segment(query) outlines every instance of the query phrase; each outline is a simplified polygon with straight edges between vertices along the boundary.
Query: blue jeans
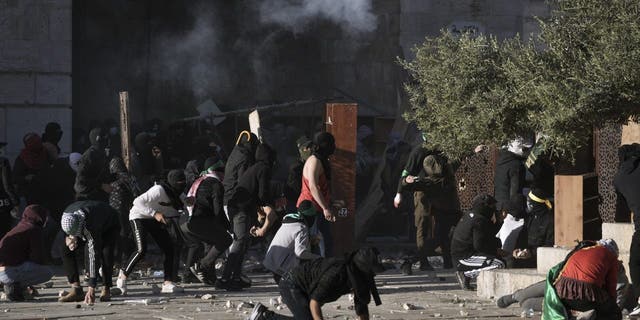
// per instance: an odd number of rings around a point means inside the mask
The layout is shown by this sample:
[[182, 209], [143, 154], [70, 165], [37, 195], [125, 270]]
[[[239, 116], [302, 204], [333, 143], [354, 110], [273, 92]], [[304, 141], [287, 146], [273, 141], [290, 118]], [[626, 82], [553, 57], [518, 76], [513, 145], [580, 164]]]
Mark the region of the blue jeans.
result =
[[51, 279], [53, 275], [52, 270], [47, 266], [38, 264], [28, 261], [18, 266], [6, 266], [4, 270], [0, 272], [0, 282], [6, 284], [19, 282], [23, 286], [28, 286], [43, 283]]

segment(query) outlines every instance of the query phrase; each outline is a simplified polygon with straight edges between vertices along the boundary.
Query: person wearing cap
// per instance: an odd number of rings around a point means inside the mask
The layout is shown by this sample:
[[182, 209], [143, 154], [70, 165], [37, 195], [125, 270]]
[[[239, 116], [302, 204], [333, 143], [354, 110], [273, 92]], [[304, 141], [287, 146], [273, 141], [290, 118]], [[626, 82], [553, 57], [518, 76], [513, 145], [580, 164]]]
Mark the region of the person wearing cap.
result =
[[[384, 272], [385, 268], [380, 262], [379, 253], [376, 248], [364, 247], [342, 257], [320, 258], [301, 264], [284, 274], [278, 286], [283, 300], [293, 315], [293, 319], [323, 319], [321, 307], [325, 304], [338, 300], [342, 295], [354, 293], [354, 307], [358, 319], [369, 319], [368, 305], [372, 297], [376, 305], [381, 304], [374, 278], [379, 273]], [[279, 317], [262, 305], [257, 303], [249, 319], [269, 319]]]
[[[245, 171], [239, 180], [227, 207], [234, 239], [229, 251], [227, 262], [223, 270], [221, 278], [216, 281], [216, 288], [232, 291], [250, 287], [251, 283], [241, 277], [242, 265], [249, 242], [249, 235], [257, 237], [264, 237], [277, 218], [274, 202], [273, 195], [270, 189], [273, 166], [276, 158], [275, 151], [268, 145], [263, 143], [258, 146], [255, 153], [255, 163]], [[258, 228], [257, 223], [258, 210], [262, 210], [266, 217], [263, 225]]]
[[63, 132], [60, 125], [56, 122], [50, 122], [46, 124], [44, 133], [42, 135], [43, 146], [47, 152], [51, 161], [55, 161], [59, 156], [61, 150], [58, 144], [61, 139]]
[[619, 250], [616, 242], [612, 239], [600, 239], [596, 245], [588, 246], [573, 252], [567, 259], [553, 285], [556, 292], [566, 309], [581, 312], [595, 310], [597, 319], [622, 319], [621, 311], [616, 302], [616, 289], [619, 266], [618, 258]]
[[311, 201], [306, 200], [301, 203], [296, 212], [287, 214], [283, 219], [281, 228], [279, 228], [269, 246], [263, 262], [263, 266], [273, 272], [277, 284], [281, 277], [291, 269], [299, 264], [301, 260], [311, 260], [321, 257], [311, 252], [310, 247], [310, 239], [309, 229], [313, 224], [317, 215], [317, 212]]
[[537, 258], [536, 253], [538, 247], [552, 247], [554, 244], [554, 219], [552, 203], [541, 195], [545, 193], [540, 189], [536, 188], [531, 190], [527, 196], [526, 205], [526, 213], [523, 228], [519, 234], [516, 247], [512, 252], [513, 262], [513, 267], [526, 268], [534, 268], [537, 264]]
[[45, 252], [43, 227], [48, 218], [48, 211], [45, 207], [38, 205], [31, 205], [26, 207], [23, 214], [20, 222], [0, 240], [0, 283], [4, 283], [4, 290], [7, 296], [10, 301], [21, 301], [25, 299], [24, 293], [31, 286], [46, 282], [51, 278], [53, 274], [51, 269], [45, 265], [46, 254]]
[[[186, 202], [189, 219], [180, 226], [186, 241], [188, 251], [185, 262], [187, 268], [186, 272], [191, 272], [202, 284], [214, 285], [216, 280], [215, 267], [215, 260], [228, 249], [232, 242], [232, 238], [228, 232], [229, 228], [229, 223], [224, 212], [223, 205], [224, 189], [222, 183], [224, 176], [224, 163], [217, 157], [210, 157], [204, 161], [205, 171], [194, 181], [187, 194]], [[196, 255], [202, 248], [203, 243], [207, 245], [206, 253], [199, 261], [195, 262]]]
[[112, 190], [110, 184], [113, 180], [109, 170], [109, 162], [105, 150], [109, 144], [107, 132], [99, 128], [93, 128], [89, 134], [89, 138], [91, 145], [83, 154], [79, 163], [74, 188], [77, 200], [96, 200], [108, 202], [108, 194]]
[[460, 287], [464, 290], [472, 290], [471, 280], [477, 277], [480, 271], [506, 267], [505, 264], [499, 257], [506, 255], [500, 248], [500, 241], [495, 237], [496, 233], [496, 229], [491, 219], [496, 211], [496, 199], [487, 194], [482, 194], [477, 196], [473, 199], [471, 211], [463, 215], [454, 230], [451, 246], [451, 253], [453, 261], [457, 264], [457, 270], [456, 274]]
[[19, 200], [15, 191], [13, 182], [10, 162], [5, 156], [4, 158], [5, 152], [6, 142], [0, 142], [0, 237], [4, 236], [11, 228], [12, 218], [11, 211], [18, 211]]
[[182, 242], [178, 221], [183, 204], [179, 196], [183, 193], [186, 183], [186, 179], [183, 171], [173, 169], [167, 175], [167, 181], [153, 186], [148, 190], [134, 199], [129, 215], [129, 220], [133, 233], [136, 249], [121, 267], [116, 283], [122, 294], [127, 294], [127, 285], [126, 281], [137, 263], [145, 256], [147, 247], [147, 234], [153, 238], [164, 254], [164, 282], [162, 288], [162, 293], [179, 293], [184, 291], [182, 287], [176, 285], [180, 253]]
[[43, 147], [41, 137], [35, 133], [27, 133], [23, 138], [24, 147], [21, 151], [19, 155], [15, 160], [13, 168], [13, 181], [17, 188], [18, 195], [25, 198], [27, 204], [40, 204], [42, 201], [43, 191], [41, 187], [41, 174], [49, 167], [51, 159], [49, 159], [47, 152]]
[[287, 208], [288, 211], [294, 211], [296, 208], [296, 203], [302, 188], [302, 178], [304, 165], [307, 159], [311, 156], [313, 145], [312, 140], [305, 135], [296, 140], [296, 144], [299, 156], [293, 164], [289, 167], [288, 176], [285, 188], [285, 196], [287, 200], [288, 207]]
[[[66, 208], [61, 218], [61, 227], [66, 236], [62, 253], [63, 265], [72, 290], [66, 295], [59, 298], [58, 302], [76, 302], [83, 301], [88, 304], [95, 303], [95, 290], [97, 283], [98, 269], [102, 269], [103, 288], [101, 292], [100, 301], [109, 301], [112, 282], [113, 254], [120, 227], [117, 212], [105, 202], [93, 200], [81, 200], [73, 203]], [[88, 282], [89, 286], [87, 293], [84, 293], [79, 281], [79, 270], [77, 260], [83, 261], [84, 257], [81, 250], [75, 250], [84, 245], [88, 259], [85, 266], [89, 276]]]

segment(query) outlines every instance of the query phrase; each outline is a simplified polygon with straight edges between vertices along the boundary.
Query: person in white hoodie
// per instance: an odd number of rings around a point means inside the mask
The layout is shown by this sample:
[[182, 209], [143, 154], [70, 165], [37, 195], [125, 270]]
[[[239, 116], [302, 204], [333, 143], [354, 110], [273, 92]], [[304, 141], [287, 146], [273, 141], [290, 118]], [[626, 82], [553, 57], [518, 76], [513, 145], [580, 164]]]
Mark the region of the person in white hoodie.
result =
[[273, 239], [264, 258], [263, 266], [273, 272], [277, 284], [281, 277], [291, 269], [299, 264], [301, 260], [312, 260], [321, 257], [311, 252], [309, 237], [309, 229], [314, 223], [317, 212], [312, 202], [308, 200], [304, 200], [298, 205], [297, 212], [287, 214], [283, 219], [282, 225], [278, 230]]
[[178, 219], [183, 206], [180, 195], [184, 190], [186, 183], [184, 172], [180, 170], [171, 170], [167, 176], [167, 182], [154, 185], [146, 192], [136, 198], [130, 211], [129, 218], [136, 245], [136, 249], [120, 271], [116, 284], [123, 294], [127, 292], [126, 280], [139, 260], [143, 258], [146, 252], [146, 237], [147, 233], [151, 235], [165, 255], [164, 264], [164, 281], [161, 293], [175, 293], [184, 292], [183, 288], [177, 286], [174, 282], [177, 278], [179, 262], [179, 252], [182, 240], [179, 231]]

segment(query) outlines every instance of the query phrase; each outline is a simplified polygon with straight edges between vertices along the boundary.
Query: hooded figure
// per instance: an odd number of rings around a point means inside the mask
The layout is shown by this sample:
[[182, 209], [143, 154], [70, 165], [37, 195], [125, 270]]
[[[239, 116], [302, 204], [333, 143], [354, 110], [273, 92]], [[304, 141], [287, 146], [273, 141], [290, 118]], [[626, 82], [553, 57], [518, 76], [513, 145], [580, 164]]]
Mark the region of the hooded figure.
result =
[[60, 126], [57, 122], [48, 122], [45, 128], [45, 131], [42, 135], [43, 146], [46, 150], [51, 161], [55, 160], [59, 157], [60, 151], [58, 144], [61, 139], [63, 132]]
[[140, 190], [134, 177], [129, 174], [122, 158], [115, 157], [110, 160], [109, 167], [110, 173], [117, 179], [111, 183], [112, 191], [109, 195], [109, 205], [119, 213], [119, 219], [121, 227], [115, 253], [116, 261], [121, 261], [129, 257], [134, 250], [133, 245], [134, 245], [131, 228], [129, 222], [129, 212], [133, 204], [133, 200], [140, 194]]
[[244, 130], [239, 136], [237, 145], [233, 149], [227, 160], [225, 168], [225, 179], [223, 183], [225, 192], [224, 197], [224, 205], [227, 205], [234, 193], [240, 179], [244, 173], [255, 161], [255, 153], [259, 143], [258, 137], [254, 134]]
[[[354, 293], [354, 306], [355, 312], [360, 318], [369, 319], [368, 305], [372, 297], [376, 305], [380, 305], [381, 301], [375, 284], [374, 277], [385, 269], [380, 262], [377, 249], [366, 247], [357, 250], [343, 257], [335, 258], [321, 258], [299, 265], [286, 274], [279, 283], [279, 290], [285, 303], [295, 319], [313, 319], [312, 313], [322, 318], [321, 305], [338, 300], [342, 295]], [[254, 309], [249, 319], [268, 319], [272, 313], [259, 303]]]
[[79, 163], [74, 187], [76, 194], [78, 200], [91, 200], [108, 201], [108, 193], [110, 189], [109, 185], [113, 180], [108, 167], [108, 161], [105, 149], [108, 145], [108, 135], [100, 128], [95, 128], [90, 131], [89, 138], [91, 144], [90, 148], [85, 151]]
[[25, 146], [20, 153], [20, 155], [16, 158], [13, 170], [13, 180], [17, 188], [18, 195], [26, 198], [27, 204], [42, 203], [42, 195], [43, 191], [40, 185], [41, 173], [47, 169], [49, 165], [49, 159], [46, 150], [43, 148], [40, 136], [34, 133], [29, 133], [24, 136], [23, 141]]
[[[249, 242], [249, 234], [262, 238], [276, 220], [276, 214], [274, 209], [272, 193], [270, 187], [273, 165], [277, 156], [272, 148], [266, 144], [260, 144], [257, 148], [255, 154], [255, 163], [245, 171], [240, 178], [228, 204], [228, 212], [232, 230], [235, 236], [234, 241], [229, 250], [229, 257], [221, 278], [216, 285], [217, 288], [229, 290], [239, 290], [250, 286], [249, 282], [241, 279], [241, 267]], [[266, 213], [266, 219], [262, 227], [256, 228], [257, 218], [256, 213], [260, 207]], [[225, 171], [225, 182], [229, 179]]]
[[473, 199], [471, 212], [463, 215], [454, 230], [451, 246], [451, 253], [454, 264], [457, 264], [457, 276], [459, 284], [463, 290], [471, 290], [470, 280], [478, 276], [480, 270], [484, 270], [498, 268], [504, 268], [505, 264], [499, 258], [498, 250], [500, 247], [500, 241], [495, 237], [496, 231], [491, 218], [495, 214], [496, 208], [496, 199], [487, 194], [482, 194], [477, 196]]
[[522, 194], [522, 190], [525, 185], [525, 179], [526, 171], [524, 163], [527, 154], [526, 152], [531, 148], [531, 144], [520, 138], [510, 142], [506, 149], [501, 150], [497, 159], [494, 177], [494, 192], [497, 202], [497, 207], [499, 211], [503, 211], [507, 209], [508, 202], [514, 194]]
[[326, 177], [330, 180], [331, 178], [331, 168], [328, 161], [329, 156], [333, 155], [336, 149], [335, 140], [334, 136], [330, 133], [326, 132], [319, 132], [314, 135], [313, 141], [315, 149], [313, 153], [322, 163]]
[[298, 149], [299, 157], [289, 168], [287, 180], [284, 191], [288, 206], [287, 209], [290, 211], [296, 210], [295, 206], [302, 187], [302, 175], [305, 162], [311, 155], [313, 151], [313, 143], [307, 136], [302, 136], [296, 140], [296, 144]]
[[46, 257], [46, 253], [44, 245], [43, 227], [47, 220], [48, 212], [46, 208], [38, 205], [31, 205], [25, 208], [21, 221], [8, 233], [0, 241], [0, 267], [4, 267], [0, 271], [0, 282], [4, 283], [4, 291], [10, 301], [20, 301], [24, 300], [23, 293], [27, 287], [48, 281], [52, 276], [52, 272], [50, 268], [44, 265]]
[[19, 204], [19, 200], [14, 188], [14, 184], [9, 160], [4, 157], [4, 150], [6, 143], [0, 141], [0, 238], [7, 232], [10, 230], [12, 221], [11, 213]]

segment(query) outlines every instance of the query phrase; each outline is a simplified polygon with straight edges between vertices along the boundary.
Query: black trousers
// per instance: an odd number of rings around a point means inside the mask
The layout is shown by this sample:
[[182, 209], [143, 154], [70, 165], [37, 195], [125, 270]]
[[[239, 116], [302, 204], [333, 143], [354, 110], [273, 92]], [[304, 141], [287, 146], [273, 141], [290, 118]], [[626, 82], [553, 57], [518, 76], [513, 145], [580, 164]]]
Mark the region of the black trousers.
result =
[[116, 247], [115, 256], [116, 262], [123, 266], [127, 262], [129, 258], [135, 250], [136, 246], [134, 241], [132, 229], [128, 217], [128, 212], [124, 214], [119, 212], [119, 219], [121, 227]]
[[147, 246], [146, 235], [149, 234], [161, 249], [165, 257], [163, 265], [164, 269], [164, 281], [177, 281], [177, 273], [179, 269], [179, 254], [182, 243], [179, 227], [175, 218], [166, 218], [167, 225], [165, 225], [153, 219], [135, 219], [130, 221], [130, 223], [136, 246], [136, 251], [132, 253], [128, 260], [123, 266], [122, 270], [126, 276], [129, 276], [135, 266], [146, 254]]
[[200, 265], [206, 270], [213, 268], [216, 260], [220, 255], [227, 250], [232, 243], [232, 239], [230, 235], [222, 224], [216, 221], [216, 217], [194, 217], [181, 225], [181, 229], [184, 236], [188, 251], [185, 265], [188, 267], [192, 266], [199, 250], [203, 248], [203, 243], [207, 245], [207, 249], [205, 254], [199, 261]]
[[629, 269], [634, 294], [636, 297], [640, 296], [640, 232], [638, 228], [640, 226], [636, 226], [635, 230], [633, 234], [632, 239], [630, 250]]
[[222, 274], [222, 279], [227, 280], [240, 277], [242, 269], [242, 265], [250, 240], [249, 230], [253, 223], [253, 217], [257, 214], [255, 209], [251, 215], [250, 210], [239, 210], [230, 206], [228, 207], [233, 233], [233, 241], [230, 247], [227, 261]]
[[[10, 213], [12, 208], [10, 206], [6, 206], [4, 207], [0, 207], [0, 240], [7, 233], [11, 230], [12, 226], [12, 219], [13, 219]], [[1, 199], [0, 199], [1, 202], [3, 200]]]
[[[103, 285], [106, 287], [112, 287], [113, 260], [115, 244], [116, 244], [119, 231], [119, 225], [106, 230], [101, 234], [92, 236], [101, 238], [94, 239], [95, 247], [95, 265], [94, 265], [96, 272], [102, 266], [103, 277]], [[62, 254], [63, 266], [67, 275], [67, 278], [70, 283], [79, 283], [79, 278], [80, 270], [78, 266], [78, 261], [84, 261], [83, 249], [80, 248], [85, 246], [86, 241], [79, 241], [77, 250], [72, 251], [63, 243]], [[89, 266], [85, 266], [85, 269], [89, 269]]]
[[279, 282], [278, 287], [283, 300], [292, 314], [294, 319], [299, 320], [313, 319], [310, 309], [309, 304], [310, 301], [308, 297], [295, 283], [291, 278], [290, 273], [286, 273]]

